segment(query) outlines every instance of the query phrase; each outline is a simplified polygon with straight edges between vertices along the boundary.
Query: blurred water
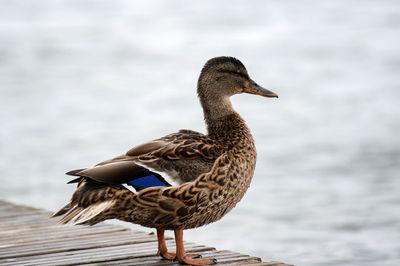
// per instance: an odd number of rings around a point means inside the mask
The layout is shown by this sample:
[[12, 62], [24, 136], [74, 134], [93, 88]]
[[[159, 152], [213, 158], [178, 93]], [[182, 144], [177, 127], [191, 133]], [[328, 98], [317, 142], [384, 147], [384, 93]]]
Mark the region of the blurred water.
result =
[[66, 202], [74, 188], [64, 184], [68, 179], [62, 174], [68, 170], [87, 166], [124, 152], [136, 144], [185, 128], [204, 131], [202, 113], [195, 94], [195, 86], [200, 69], [207, 59], [220, 55], [233, 55], [243, 61], [254, 80], [280, 94], [279, 100], [250, 96], [236, 96], [232, 99], [235, 107], [247, 121], [256, 139], [259, 156], [256, 173], [251, 187], [242, 202], [228, 215], [217, 223], [185, 233], [188, 240], [260, 256], [265, 260], [278, 260], [299, 265], [400, 265], [400, 139], [399, 103], [400, 93], [400, 5], [398, 1], [206, 1], [189, 3], [182, 1], [71, 1], [61, 0], [13, 1], [0, 0], [0, 119], [2, 126], [0, 133], [0, 198], [16, 202], [56, 210]]

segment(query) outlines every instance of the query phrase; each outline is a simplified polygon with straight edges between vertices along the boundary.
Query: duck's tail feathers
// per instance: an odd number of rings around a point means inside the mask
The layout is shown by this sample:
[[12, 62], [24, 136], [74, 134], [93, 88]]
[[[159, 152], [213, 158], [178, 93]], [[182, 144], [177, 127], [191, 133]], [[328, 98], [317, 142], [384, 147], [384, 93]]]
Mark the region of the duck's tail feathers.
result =
[[80, 224], [85, 224], [92, 225], [105, 219], [98, 219], [97, 215], [101, 214], [111, 208], [115, 204], [115, 200], [107, 200], [109, 201], [100, 202], [89, 206], [85, 208], [83, 207], [75, 206], [65, 213], [64, 217], [58, 223], [65, 224], [77, 225]]
[[56, 217], [61, 216], [68, 212], [73, 206], [72, 207], [70, 203], [66, 205], [61, 209], [52, 215], [51, 218], [55, 218]]
[[76, 183], [80, 183], [80, 181], [81, 181], [85, 178], [83, 177], [80, 177], [76, 178], [66, 183], [69, 184]]
[[52, 216], [53, 217], [63, 216], [58, 223], [65, 224], [85, 224], [92, 225], [107, 219], [116, 218], [117, 213], [111, 213], [107, 211], [114, 207], [118, 199], [118, 194], [122, 192], [127, 192], [132, 193], [127, 189], [120, 185], [111, 186], [83, 178], [79, 183], [77, 188], [72, 197], [70, 203], [66, 205]]
[[77, 169], [67, 172], [66, 175], [79, 176], [80, 176], [79, 173], [84, 170], [86, 170], [86, 168], [81, 168], [83, 169]]

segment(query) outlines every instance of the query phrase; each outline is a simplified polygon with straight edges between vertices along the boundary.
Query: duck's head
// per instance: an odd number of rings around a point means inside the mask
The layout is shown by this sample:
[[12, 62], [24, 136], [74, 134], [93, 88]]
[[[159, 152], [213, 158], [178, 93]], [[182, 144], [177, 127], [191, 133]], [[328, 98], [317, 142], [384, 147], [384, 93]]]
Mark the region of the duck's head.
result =
[[246, 93], [258, 95], [266, 97], [278, 97], [278, 95], [260, 86], [250, 78], [244, 65], [237, 58], [221, 56], [213, 58], [207, 61], [202, 70], [198, 82], [198, 94], [206, 116], [212, 115], [210, 116], [217, 117], [224, 114], [226, 110], [228, 113], [232, 108], [229, 99], [230, 96], [237, 94]]

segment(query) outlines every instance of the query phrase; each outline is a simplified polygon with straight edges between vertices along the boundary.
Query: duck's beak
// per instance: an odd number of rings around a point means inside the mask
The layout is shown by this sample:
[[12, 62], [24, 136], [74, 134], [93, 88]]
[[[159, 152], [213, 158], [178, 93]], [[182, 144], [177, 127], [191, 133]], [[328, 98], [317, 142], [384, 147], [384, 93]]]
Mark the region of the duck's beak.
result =
[[248, 87], [245, 87], [243, 91], [246, 93], [258, 95], [266, 97], [274, 97], [278, 98], [278, 95], [273, 92], [266, 89], [260, 86], [255, 82], [251, 79], [250, 80]]

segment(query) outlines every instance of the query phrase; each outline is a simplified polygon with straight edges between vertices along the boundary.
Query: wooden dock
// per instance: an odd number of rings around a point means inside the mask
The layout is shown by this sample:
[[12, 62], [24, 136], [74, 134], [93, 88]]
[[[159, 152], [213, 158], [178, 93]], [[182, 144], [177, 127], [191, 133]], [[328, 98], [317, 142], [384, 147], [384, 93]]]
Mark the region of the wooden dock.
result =
[[[43, 210], [14, 204], [0, 200], [0, 265], [95, 265], [180, 265], [176, 262], [164, 260], [157, 256], [157, 240], [156, 235], [104, 223], [93, 226], [69, 226], [57, 224], [57, 220], [49, 219], [50, 212]], [[188, 242], [184, 242], [188, 252], [201, 254], [205, 258], [209, 257], [216, 258], [219, 264], [228, 265], [257, 265], [280, 266], [290, 266], [286, 264], [277, 262], [263, 262], [258, 258], [226, 250], [216, 250], [215, 248]], [[167, 238], [167, 245], [170, 250], [175, 250], [174, 239]]]

